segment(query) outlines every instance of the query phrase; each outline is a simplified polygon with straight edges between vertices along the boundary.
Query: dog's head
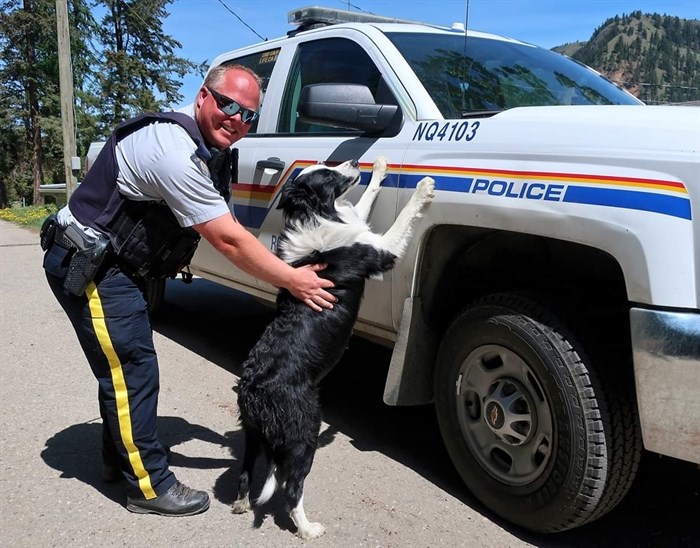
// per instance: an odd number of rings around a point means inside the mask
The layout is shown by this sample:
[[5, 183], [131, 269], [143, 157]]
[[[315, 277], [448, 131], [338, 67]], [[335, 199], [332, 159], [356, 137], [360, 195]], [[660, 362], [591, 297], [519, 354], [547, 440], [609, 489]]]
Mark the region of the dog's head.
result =
[[339, 220], [335, 203], [360, 181], [360, 172], [358, 160], [349, 160], [335, 167], [331, 167], [321, 164], [310, 166], [301, 171], [296, 178], [286, 183], [282, 189], [277, 209], [282, 209], [286, 221], [299, 221], [303, 222], [318, 216], [333, 220]]

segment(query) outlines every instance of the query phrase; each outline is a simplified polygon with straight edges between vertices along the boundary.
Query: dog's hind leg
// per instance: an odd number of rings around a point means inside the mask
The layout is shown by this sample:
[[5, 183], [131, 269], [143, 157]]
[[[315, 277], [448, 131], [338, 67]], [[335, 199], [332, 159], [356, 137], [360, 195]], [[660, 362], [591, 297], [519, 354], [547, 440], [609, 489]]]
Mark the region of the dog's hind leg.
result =
[[431, 202], [434, 197], [434, 188], [435, 184], [433, 179], [429, 177], [425, 177], [418, 183], [414, 193], [409, 201], [400, 213], [394, 223], [387, 232], [380, 237], [379, 244], [382, 248], [399, 258], [403, 257], [411, 237], [413, 226], [416, 220], [421, 217], [422, 210]]
[[365, 221], [367, 221], [373, 204], [380, 190], [381, 181], [385, 178], [387, 171], [387, 162], [385, 158], [381, 156], [375, 160], [371, 178], [367, 188], [354, 208], [359, 218]]
[[325, 528], [321, 523], [315, 522], [310, 522], [306, 516], [303, 506], [303, 493], [299, 499], [295, 507], [293, 507], [290, 513], [291, 518], [297, 527], [297, 535], [303, 539], [311, 539], [319, 537], [325, 533]]
[[243, 462], [239, 480], [238, 496], [232, 507], [232, 513], [241, 514], [251, 509], [250, 496], [250, 483], [252, 479], [255, 462], [261, 448], [261, 440], [258, 432], [249, 432], [248, 429], [244, 429], [245, 448]]
[[310, 522], [305, 513], [303, 505], [303, 491], [304, 481], [310, 472], [317, 445], [309, 445], [304, 450], [302, 455], [294, 460], [288, 468], [289, 472], [285, 487], [285, 491], [286, 501], [290, 510], [290, 516], [297, 528], [297, 535], [303, 539], [311, 539], [319, 537], [325, 533], [325, 529], [323, 525], [319, 523]]

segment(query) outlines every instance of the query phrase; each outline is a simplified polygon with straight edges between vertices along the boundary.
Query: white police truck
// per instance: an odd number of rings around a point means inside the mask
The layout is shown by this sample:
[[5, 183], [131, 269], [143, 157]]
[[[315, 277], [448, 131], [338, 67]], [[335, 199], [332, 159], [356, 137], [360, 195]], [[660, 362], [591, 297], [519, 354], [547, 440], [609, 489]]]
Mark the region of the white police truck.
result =
[[[237, 218], [273, 252], [283, 224], [275, 205], [282, 185], [309, 164], [359, 159], [367, 182], [375, 157], [386, 156], [390, 167], [370, 220], [375, 231], [386, 231], [423, 175], [436, 180], [436, 197], [421, 222], [405, 259], [382, 279], [369, 281], [355, 332], [394, 347], [383, 398], [388, 405], [434, 404], [444, 442], [456, 468], [471, 493], [501, 517], [534, 531], [555, 532], [585, 524], [607, 513], [622, 499], [635, 477], [642, 449], [700, 463], [700, 107], [647, 106], [590, 68], [563, 56], [521, 41], [464, 29], [459, 23], [445, 28], [346, 11], [313, 7], [290, 11], [289, 20], [295, 27], [287, 36], [220, 55], [211, 66], [236, 62], [254, 69], [265, 81], [261, 118], [237, 147], [240, 162], [231, 207]], [[236, 269], [207, 243], [202, 241], [191, 266], [192, 273], [273, 302], [277, 290]]]

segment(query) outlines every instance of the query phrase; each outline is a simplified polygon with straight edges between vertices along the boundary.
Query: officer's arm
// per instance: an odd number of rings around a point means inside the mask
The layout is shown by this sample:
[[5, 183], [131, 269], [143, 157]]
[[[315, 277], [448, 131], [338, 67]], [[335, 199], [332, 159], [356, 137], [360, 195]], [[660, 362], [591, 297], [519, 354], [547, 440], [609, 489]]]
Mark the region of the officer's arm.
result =
[[277, 287], [283, 287], [314, 310], [319, 311], [323, 308], [331, 308], [336, 298], [324, 289], [334, 286], [332, 282], [318, 277], [315, 272], [321, 270], [324, 266], [314, 265], [298, 268], [293, 268], [273, 254], [228, 213], [210, 221], [192, 226], [198, 232], [220, 252], [240, 269]]

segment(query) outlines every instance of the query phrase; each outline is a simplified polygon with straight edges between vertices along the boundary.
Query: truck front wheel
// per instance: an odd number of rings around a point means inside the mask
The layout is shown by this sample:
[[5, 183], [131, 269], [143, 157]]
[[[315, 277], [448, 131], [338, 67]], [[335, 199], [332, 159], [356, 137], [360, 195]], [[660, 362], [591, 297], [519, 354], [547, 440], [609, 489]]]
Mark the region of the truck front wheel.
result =
[[437, 415], [443, 439], [453, 462], [470, 491], [490, 509], [507, 520], [534, 531], [551, 532], [569, 529], [593, 520], [614, 507], [627, 491], [634, 476], [639, 458], [639, 447], [626, 432], [632, 414], [624, 412], [616, 397], [605, 393], [586, 354], [561, 322], [545, 309], [530, 299], [515, 294], [498, 294], [479, 299], [451, 324], [441, 344], [435, 375], [435, 395]]

